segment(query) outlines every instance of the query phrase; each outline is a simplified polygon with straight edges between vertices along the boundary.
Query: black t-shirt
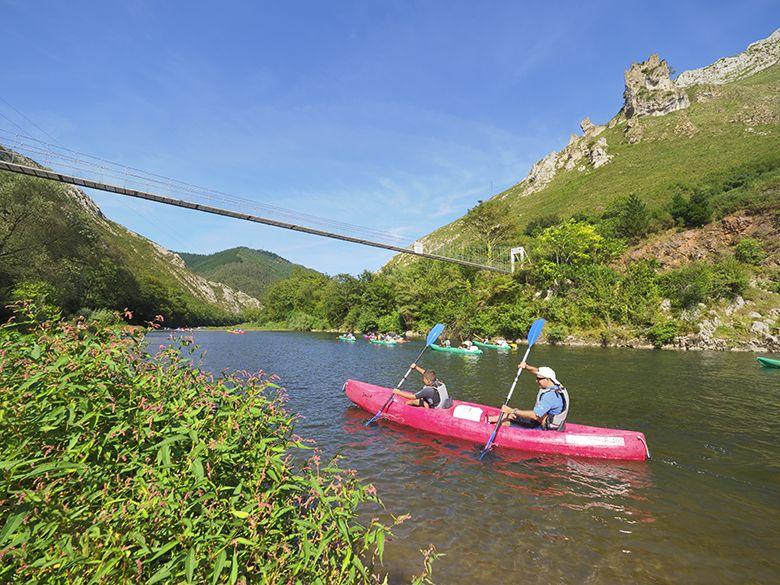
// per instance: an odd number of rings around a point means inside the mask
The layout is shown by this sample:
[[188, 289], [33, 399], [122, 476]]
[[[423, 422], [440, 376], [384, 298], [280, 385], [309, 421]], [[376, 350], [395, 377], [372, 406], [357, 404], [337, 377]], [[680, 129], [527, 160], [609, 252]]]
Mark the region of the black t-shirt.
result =
[[415, 398], [421, 399], [425, 402], [432, 408], [438, 408], [440, 401], [440, 395], [438, 391], [435, 387], [429, 386], [425, 386], [424, 388], [415, 394]]

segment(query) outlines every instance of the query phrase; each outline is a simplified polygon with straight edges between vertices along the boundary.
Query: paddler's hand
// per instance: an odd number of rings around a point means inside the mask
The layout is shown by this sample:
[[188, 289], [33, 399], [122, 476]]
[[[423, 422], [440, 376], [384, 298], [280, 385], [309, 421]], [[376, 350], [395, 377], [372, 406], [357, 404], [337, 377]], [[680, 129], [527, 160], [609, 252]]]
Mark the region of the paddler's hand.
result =
[[410, 369], [415, 370], [417, 369], [417, 365], [416, 363], [412, 363], [410, 366]]
[[522, 361], [518, 366], [518, 368], [522, 370], [523, 369], [527, 368], [527, 365], [525, 361]]
[[501, 410], [503, 412], [506, 414], [511, 414], [515, 411], [510, 407], [509, 407], [506, 405], [502, 405]]
[[393, 394], [395, 395], [399, 395], [401, 391], [398, 389], [393, 389]]

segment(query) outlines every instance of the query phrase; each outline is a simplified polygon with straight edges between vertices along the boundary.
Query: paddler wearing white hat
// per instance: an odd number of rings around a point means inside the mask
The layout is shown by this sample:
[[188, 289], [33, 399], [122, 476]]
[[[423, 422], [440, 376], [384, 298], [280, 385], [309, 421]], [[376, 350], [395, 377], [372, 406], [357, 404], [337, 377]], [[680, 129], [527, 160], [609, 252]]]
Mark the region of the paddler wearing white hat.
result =
[[[555, 371], [548, 366], [536, 367], [521, 361], [518, 368], [525, 369], [535, 375], [539, 389], [535, 406], [532, 410], [524, 410], [514, 409], [506, 405], [502, 406], [502, 410], [507, 415], [502, 424], [513, 424], [527, 428], [538, 428], [546, 430], [562, 430], [569, 410], [569, 397], [566, 388], [558, 381]], [[499, 419], [497, 415], [489, 418], [489, 422], [494, 423]]]

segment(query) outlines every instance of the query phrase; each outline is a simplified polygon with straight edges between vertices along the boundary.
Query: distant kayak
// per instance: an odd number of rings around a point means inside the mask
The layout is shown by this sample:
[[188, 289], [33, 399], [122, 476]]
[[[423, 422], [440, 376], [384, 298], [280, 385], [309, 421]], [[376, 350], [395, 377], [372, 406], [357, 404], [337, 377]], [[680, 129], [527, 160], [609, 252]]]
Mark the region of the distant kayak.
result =
[[387, 341], [375, 339], [369, 339], [370, 344], [371, 343], [383, 345], [389, 345], [393, 346], [397, 344], [397, 342], [395, 341]]
[[513, 348], [510, 346], [504, 346], [476, 341], [472, 343], [479, 348], [493, 349], [496, 350], [511, 351]]
[[[649, 458], [649, 452], [644, 435], [640, 432], [602, 428], [566, 423], [563, 431], [549, 431], [511, 426], [506, 427], [498, 434], [495, 445], [498, 449], [509, 449], [522, 451], [619, 460], [645, 460]], [[430, 409], [408, 406], [403, 401], [395, 400], [384, 411], [381, 418], [402, 425], [431, 433], [465, 440], [483, 447], [495, 427], [487, 421], [488, 417], [498, 414], [498, 408], [455, 400], [451, 409]], [[391, 389], [349, 379], [344, 386], [347, 397], [357, 406], [374, 415], [390, 397]]]
[[232, 334], [237, 335], [244, 334], [247, 332], [245, 331], [240, 329], [236, 329], [234, 330], [229, 330], [226, 332]]
[[348, 342], [354, 342], [357, 340], [354, 338], [349, 338], [344, 336], [340, 336], [339, 335], [338, 340]]
[[757, 357], [756, 359], [759, 364], [763, 367], [768, 368], [780, 368], [780, 360], [763, 357]]
[[445, 347], [434, 344], [431, 344], [431, 349], [435, 351], [451, 353], [470, 355], [480, 355], [484, 352], [478, 348], [468, 350], [460, 348], [452, 347]]

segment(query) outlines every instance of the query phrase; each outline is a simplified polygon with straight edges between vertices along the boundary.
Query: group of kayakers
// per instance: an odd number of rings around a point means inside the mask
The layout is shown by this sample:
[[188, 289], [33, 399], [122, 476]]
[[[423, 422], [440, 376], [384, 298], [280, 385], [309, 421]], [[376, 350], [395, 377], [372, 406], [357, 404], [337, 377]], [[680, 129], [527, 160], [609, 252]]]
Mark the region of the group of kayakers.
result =
[[[517, 367], [535, 375], [539, 389], [534, 407], [530, 410], [513, 409], [506, 405], [501, 407], [504, 414], [502, 425], [515, 425], [526, 428], [534, 428], [546, 430], [562, 430], [569, 410], [569, 398], [567, 389], [559, 382], [553, 369], [546, 366], [536, 367], [522, 361]], [[439, 380], [433, 370], [425, 370], [414, 362], [410, 368], [422, 375], [423, 388], [415, 393], [395, 389], [393, 393], [405, 399], [407, 405], [416, 407], [446, 409], [452, 407], [452, 400], [443, 381]], [[489, 417], [490, 424], [495, 424], [500, 416]]]
[[388, 333], [383, 333], [373, 332], [365, 335], [364, 336], [366, 339], [386, 342], [399, 343], [404, 343], [408, 341], [404, 336], [392, 332]]

